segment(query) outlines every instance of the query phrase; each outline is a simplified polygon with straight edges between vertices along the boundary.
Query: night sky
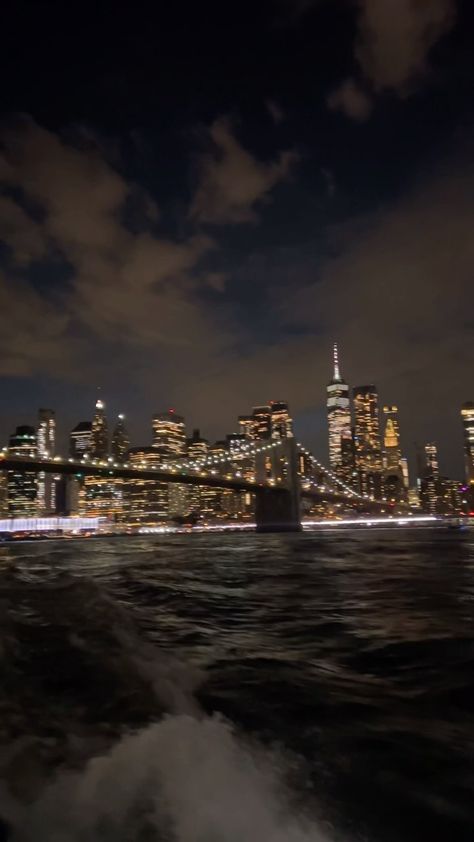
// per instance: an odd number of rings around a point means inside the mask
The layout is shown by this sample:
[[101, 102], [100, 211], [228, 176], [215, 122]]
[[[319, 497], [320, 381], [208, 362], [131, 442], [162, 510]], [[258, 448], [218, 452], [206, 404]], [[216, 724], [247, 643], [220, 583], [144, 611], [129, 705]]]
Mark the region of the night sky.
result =
[[91, 417], [99, 385], [110, 415], [125, 411], [134, 444], [150, 443], [152, 413], [173, 407], [210, 439], [234, 430], [236, 415], [271, 399], [289, 400], [300, 438], [327, 462], [325, 387], [331, 375], [331, 343], [339, 341], [343, 375], [351, 386], [376, 382], [382, 401], [399, 405], [403, 451], [412, 457], [414, 442], [438, 441], [442, 471], [461, 478], [463, 462], [460, 404], [474, 398], [473, 356], [474, 298], [474, 3], [445, 0], [296, 0], [261, 2], [128, 4], [15, 0], [3, 11], [0, 39], [1, 88], [0, 167], [1, 444], [18, 423], [35, 423], [39, 405], [56, 409], [63, 441], [71, 425]]

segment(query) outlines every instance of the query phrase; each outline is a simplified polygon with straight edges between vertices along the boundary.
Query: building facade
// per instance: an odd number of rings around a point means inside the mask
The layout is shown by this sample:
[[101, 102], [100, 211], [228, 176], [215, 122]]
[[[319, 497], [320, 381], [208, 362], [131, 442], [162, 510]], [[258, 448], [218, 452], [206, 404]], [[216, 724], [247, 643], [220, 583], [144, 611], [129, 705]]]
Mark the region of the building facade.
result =
[[275, 440], [282, 439], [293, 436], [293, 423], [289, 411], [288, 403], [280, 401], [272, 401], [270, 404], [270, 434], [272, 439]]
[[112, 435], [111, 446], [111, 455], [114, 461], [121, 463], [125, 461], [130, 446], [130, 442], [125, 423], [125, 414], [118, 414], [117, 421]]
[[[7, 485], [8, 505], [9, 517], [36, 517], [38, 510], [37, 492], [38, 488], [38, 476], [36, 472], [22, 471], [11, 469], [8, 473]], [[10, 455], [28, 458], [37, 458], [38, 454], [37, 438], [35, 428], [30, 426], [18, 426], [14, 434], [10, 435], [8, 451]]]
[[353, 399], [355, 426], [355, 441], [356, 463], [359, 479], [361, 493], [366, 494], [373, 498], [379, 498], [382, 493], [382, 460], [379, 425], [378, 394], [375, 385], [367, 385], [354, 388], [353, 393]]
[[[56, 440], [56, 425], [55, 412], [50, 409], [40, 408], [38, 414], [37, 440], [38, 454], [39, 458], [53, 457], [55, 454]], [[38, 474], [38, 487], [37, 491], [38, 511], [40, 515], [50, 515], [56, 513], [56, 487], [57, 479], [49, 473], [42, 472]]]
[[100, 398], [96, 402], [94, 417], [92, 422], [91, 441], [91, 457], [98, 459], [105, 459], [108, 455], [108, 427], [105, 409], [105, 404]]
[[463, 404], [461, 411], [461, 417], [463, 426], [464, 438], [465, 472], [466, 482], [469, 484], [474, 484], [474, 402], [467, 402]]
[[80, 461], [84, 456], [88, 456], [91, 454], [92, 446], [92, 423], [89, 421], [84, 421], [78, 423], [70, 433], [69, 452], [70, 456], [76, 461]]
[[349, 393], [349, 389], [340, 372], [337, 347], [335, 343], [333, 351], [333, 377], [327, 387], [327, 409], [329, 444], [329, 461], [331, 469], [342, 478], [347, 472], [347, 468], [343, 466], [342, 440], [351, 438], [351, 417]]

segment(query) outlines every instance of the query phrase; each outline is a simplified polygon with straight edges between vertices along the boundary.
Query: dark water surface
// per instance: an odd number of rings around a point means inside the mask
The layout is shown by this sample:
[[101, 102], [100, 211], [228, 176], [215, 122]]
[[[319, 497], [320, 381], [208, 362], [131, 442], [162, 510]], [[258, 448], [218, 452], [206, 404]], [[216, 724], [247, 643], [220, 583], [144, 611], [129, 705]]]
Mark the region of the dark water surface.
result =
[[422, 529], [269, 536], [226, 534], [31, 543], [0, 546], [0, 671], [0, 838], [24, 842], [158, 842], [305, 842], [330, 839], [400, 842], [474, 839], [474, 534]]

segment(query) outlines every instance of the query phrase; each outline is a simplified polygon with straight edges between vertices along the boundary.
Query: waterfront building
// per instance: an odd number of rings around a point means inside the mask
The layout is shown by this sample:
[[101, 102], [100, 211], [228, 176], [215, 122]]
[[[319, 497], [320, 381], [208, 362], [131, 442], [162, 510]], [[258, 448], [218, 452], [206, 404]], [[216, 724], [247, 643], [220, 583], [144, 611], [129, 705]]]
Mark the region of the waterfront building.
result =
[[358, 472], [361, 492], [373, 498], [380, 498], [382, 490], [382, 459], [379, 426], [378, 397], [377, 389], [373, 384], [354, 388], [353, 393], [353, 398], [355, 425], [355, 438], [356, 466]]
[[466, 482], [469, 484], [474, 484], [474, 402], [467, 402], [462, 405], [461, 414], [464, 436], [465, 470]]
[[[143, 525], [157, 526], [167, 524], [169, 517], [169, 504], [168, 483], [158, 482], [156, 480], [137, 477], [126, 481], [124, 492], [125, 502], [125, 514], [124, 519], [128, 525], [137, 527]], [[127, 460], [131, 468], [160, 468], [162, 458], [155, 447], [144, 447], [133, 447], [128, 452]]]
[[125, 414], [118, 414], [117, 421], [113, 432], [111, 444], [111, 455], [114, 461], [122, 463], [126, 460], [126, 455], [130, 446], [130, 442], [125, 423]]
[[55, 455], [56, 435], [56, 425], [55, 412], [50, 409], [40, 408], [38, 412], [37, 445], [38, 453], [38, 457], [42, 458]]
[[[192, 437], [188, 438], [186, 447], [187, 453], [187, 458], [198, 463], [203, 463], [203, 470], [208, 469], [204, 462], [209, 452], [209, 443], [207, 439], [201, 437], [199, 429], [194, 429]], [[189, 515], [196, 520], [202, 516], [202, 498], [203, 488], [200, 486], [189, 486], [187, 489], [187, 506]]]
[[[55, 413], [52, 409], [40, 408], [38, 412], [37, 442], [38, 454], [38, 458], [43, 458], [53, 457], [55, 453], [56, 435], [56, 426]], [[55, 513], [56, 509], [56, 487], [57, 479], [52, 475], [45, 472], [40, 472], [37, 478], [37, 496], [38, 512], [40, 515], [50, 515]]]
[[[351, 435], [351, 417], [349, 393], [349, 387], [340, 374], [337, 345], [334, 343], [333, 354], [333, 377], [327, 387], [327, 409], [329, 444], [329, 461], [331, 469], [342, 478], [347, 472], [347, 465], [343, 468], [342, 439], [348, 439]], [[347, 452], [345, 460], [347, 463]]]
[[70, 433], [70, 439], [69, 454], [74, 460], [79, 461], [85, 456], [91, 455], [92, 445], [92, 423], [89, 421], [83, 421], [78, 423]]
[[[126, 479], [97, 476], [85, 476], [79, 488], [79, 515], [86, 517], [99, 517], [107, 519], [111, 526], [123, 522], [125, 514], [124, 488], [126, 484]], [[69, 489], [74, 493], [73, 486]]]
[[[21, 471], [14, 468], [8, 471], [7, 485], [8, 505], [9, 517], [36, 517], [38, 508], [37, 497], [38, 484], [37, 473], [30, 471]], [[37, 437], [34, 427], [28, 426], [18, 426], [14, 434], [10, 436], [8, 449], [9, 455], [36, 459], [38, 455]]]
[[91, 448], [91, 457], [102, 460], [108, 457], [108, 427], [105, 409], [105, 403], [99, 398], [96, 402], [94, 415], [92, 423]]
[[[154, 414], [152, 425], [153, 433], [153, 440], [152, 445], [158, 457], [160, 464], [175, 462], [186, 455], [186, 431], [184, 418], [176, 413], [173, 408], [166, 412]], [[168, 510], [170, 518], [180, 518], [185, 516], [187, 511], [187, 489], [185, 485], [169, 484], [168, 491]]]

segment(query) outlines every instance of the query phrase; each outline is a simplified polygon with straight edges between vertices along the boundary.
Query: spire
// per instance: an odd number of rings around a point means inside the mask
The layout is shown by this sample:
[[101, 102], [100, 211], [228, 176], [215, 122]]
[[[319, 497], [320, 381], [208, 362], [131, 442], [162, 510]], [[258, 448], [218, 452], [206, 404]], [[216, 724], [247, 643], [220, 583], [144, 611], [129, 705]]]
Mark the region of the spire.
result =
[[334, 369], [334, 373], [333, 380], [336, 382], [340, 382], [342, 379], [340, 374], [338, 356], [338, 348], [337, 343], [334, 343], [333, 350]]

